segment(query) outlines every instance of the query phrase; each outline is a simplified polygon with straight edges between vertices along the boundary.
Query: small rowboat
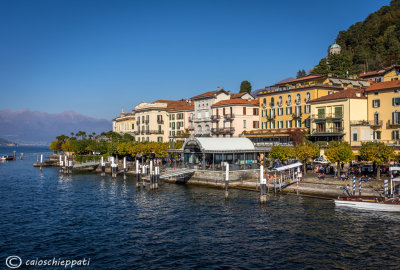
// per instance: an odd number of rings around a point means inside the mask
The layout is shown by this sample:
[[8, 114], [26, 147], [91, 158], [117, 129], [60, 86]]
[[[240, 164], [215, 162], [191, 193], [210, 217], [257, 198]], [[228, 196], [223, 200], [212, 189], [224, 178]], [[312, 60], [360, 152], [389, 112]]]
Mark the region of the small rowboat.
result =
[[385, 211], [394, 212], [400, 212], [400, 202], [398, 198], [385, 199], [384, 197], [368, 196], [350, 196], [346, 197], [335, 199], [335, 206], [345, 206], [350, 207], [367, 210]]

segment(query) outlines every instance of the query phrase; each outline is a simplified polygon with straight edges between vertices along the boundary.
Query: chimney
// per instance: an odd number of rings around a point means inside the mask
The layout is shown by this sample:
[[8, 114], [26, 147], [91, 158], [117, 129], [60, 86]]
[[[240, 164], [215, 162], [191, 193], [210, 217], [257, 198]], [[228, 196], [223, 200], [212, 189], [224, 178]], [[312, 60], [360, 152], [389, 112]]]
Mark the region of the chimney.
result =
[[356, 92], [356, 97], [361, 97], [361, 92], [359, 91]]
[[217, 89], [218, 92], [220, 90], [220, 86], [218, 86]]
[[231, 92], [229, 89], [227, 92], [230, 96]]

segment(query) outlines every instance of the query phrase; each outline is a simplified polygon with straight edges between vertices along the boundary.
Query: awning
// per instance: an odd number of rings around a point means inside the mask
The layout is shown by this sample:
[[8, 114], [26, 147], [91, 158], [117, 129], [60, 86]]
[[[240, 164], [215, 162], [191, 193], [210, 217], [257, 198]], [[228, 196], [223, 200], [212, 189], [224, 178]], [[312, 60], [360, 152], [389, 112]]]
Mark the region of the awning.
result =
[[359, 82], [362, 86], [366, 86], [366, 87], [371, 85], [367, 82], [363, 81], [359, 81]]
[[390, 167], [389, 170], [392, 171], [400, 171], [400, 167]]
[[351, 84], [354, 86], [361, 87], [361, 85], [356, 81], [351, 81]]
[[343, 79], [339, 80], [343, 83], [350, 84], [351, 82], [350, 81], [345, 79]]
[[291, 169], [299, 167], [303, 165], [302, 163], [298, 162], [288, 165], [280, 167], [274, 169], [272, 170], [278, 171], [282, 171]]
[[340, 80], [332, 78], [330, 78], [330, 80], [333, 84], [340, 85], [342, 84]]

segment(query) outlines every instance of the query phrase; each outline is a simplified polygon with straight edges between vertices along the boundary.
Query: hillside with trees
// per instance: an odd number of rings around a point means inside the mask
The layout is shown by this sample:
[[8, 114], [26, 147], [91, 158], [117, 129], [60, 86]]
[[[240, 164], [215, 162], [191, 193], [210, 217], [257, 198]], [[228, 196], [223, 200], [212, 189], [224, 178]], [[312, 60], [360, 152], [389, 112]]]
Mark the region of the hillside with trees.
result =
[[400, 64], [400, 0], [392, 0], [389, 6], [384, 6], [377, 11], [371, 14], [362, 22], [358, 22], [351, 26], [346, 31], [340, 31], [335, 42], [341, 46], [341, 54], [333, 54], [321, 59], [319, 63], [311, 72], [325, 75], [331, 73], [338, 76], [342, 76], [356, 74], [361, 73], [359, 72], [376, 70], [394, 64]]

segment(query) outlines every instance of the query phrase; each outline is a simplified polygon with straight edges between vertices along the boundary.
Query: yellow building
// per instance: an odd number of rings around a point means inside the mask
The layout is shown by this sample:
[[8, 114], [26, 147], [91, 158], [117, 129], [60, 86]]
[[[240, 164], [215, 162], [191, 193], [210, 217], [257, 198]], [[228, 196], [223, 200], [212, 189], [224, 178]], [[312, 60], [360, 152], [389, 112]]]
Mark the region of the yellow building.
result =
[[361, 79], [366, 79], [371, 80], [375, 82], [383, 82], [396, 80], [400, 80], [400, 65], [393, 65], [391, 66], [380, 70], [368, 72], [359, 75]]
[[310, 75], [300, 78], [281, 82], [276, 84], [265, 91], [260, 92], [258, 96], [260, 99], [260, 124], [261, 130], [246, 133], [246, 137], [253, 137], [258, 139], [256, 141], [262, 141], [266, 142], [276, 137], [278, 133], [284, 142], [288, 142], [289, 133], [295, 129], [303, 130], [310, 128], [311, 121], [310, 117], [311, 113], [311, 106], [306, 102], [315, 99], [335, 93], [344, 89], [356, 87], [359, 88], [370, 85], [365, 81], [350, 79], [336, 78], [319, 75]]
[[318, 98], [310, 101], [311, 109], [311, 123], [309, 139], [312, 141], [322, 141], [326, 142], [343, 140], [351, 144], [354, 148], [358, 148], [361, 144], [362, 141], [370, 141], [373, 135], [368, 120], [368, 102], [363, 89], [358, 89], [351, 88], [329, 95]]
[[373, 139], [384, 142], [389, 145], [400, 145], [400, 81], [394, 80], [391, 81], [376, 83], [367, 88], [366, 92], [368, 99], [368, 119], [373, 130], [374, 130]]
[[113, 119], [113, 128], [112, 126], [113, 131], [121, 134], [126, 133], [131, 134], [129, 135], [134, 135], [135, 123], [135, 113], [133, 112], [129, 113], [125, 113], [123, 108], [121, 114], [121, 115]]

